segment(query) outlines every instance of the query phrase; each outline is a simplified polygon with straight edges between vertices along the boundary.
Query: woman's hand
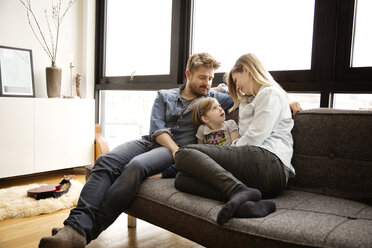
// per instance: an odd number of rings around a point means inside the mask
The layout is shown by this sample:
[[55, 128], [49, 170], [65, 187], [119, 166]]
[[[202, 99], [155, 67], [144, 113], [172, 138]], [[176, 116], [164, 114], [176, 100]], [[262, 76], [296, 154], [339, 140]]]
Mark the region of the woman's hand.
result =
[[292, 118], [297, 112], [302, 111], [302, 109], [300, 103], [295, 101], [296, 102], [292, 102], [290, 103], [290, 107], [292, 114]]

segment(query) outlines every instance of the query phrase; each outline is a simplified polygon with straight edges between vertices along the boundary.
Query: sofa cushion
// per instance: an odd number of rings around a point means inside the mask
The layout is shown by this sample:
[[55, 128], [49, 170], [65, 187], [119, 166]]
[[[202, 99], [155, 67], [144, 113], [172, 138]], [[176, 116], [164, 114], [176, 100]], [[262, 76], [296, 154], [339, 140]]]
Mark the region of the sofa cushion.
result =
[[294, 119], [295, 123], [292, 132], [294, 140], [294, 151], [292, 163], [296, 171], [296, 177], [290, 179], [288, 188], [336, 196], [361, 201], [372, 204], [372, 196], [371, 192], [372, 180], [372, 153], [371, 149], [372, 139], [372, 134], [371, 130], [372, 122], [372, 111], [351, 111], [323, 108], [325, 109], [318, 109], [302, 111], [295, 115]]
[[224, 204], [220, 202], [192, 195], [178, 191], [174, 188], [174, 179], [148, 179], [143, 182], [133, 203], [127, 212], [134, 216], [166, 228], [171, 231], [187, 237], [203, 245], [210, 247], [243, 247], [246, 242], [255, 243], [259, 246], [272, 245], [276, 247], [285, 246], [317, 246], [340, 247], [372, 247], [372, 207], [364, 203], [335, 197], [293, 190], [287, 190], [277, 198], [273, 199], [277, 206], [277, 211], [263, 218], [234, 218], [223, 225], [216, 224], [217, 214]]

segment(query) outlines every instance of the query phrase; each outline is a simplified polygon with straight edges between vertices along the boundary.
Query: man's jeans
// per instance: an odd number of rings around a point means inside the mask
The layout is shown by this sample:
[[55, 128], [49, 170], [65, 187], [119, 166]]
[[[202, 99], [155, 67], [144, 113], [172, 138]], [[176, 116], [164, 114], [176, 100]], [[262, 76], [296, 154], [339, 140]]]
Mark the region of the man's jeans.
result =
[[71, 226], [86, 237], [88, 243], [92, 240], [98, 237], [98, 235], [113, 223], [116, 219], [132, 202], [143, 180], [147, 177], [161, 172], [174, 163], [170, 150], [145, 139], [131, 141], [121, 145], [110, 152], [99, 157], [96, 162], [92, 172], [81, 193], [77, 206], [71, 211], [69, 216], [63, 224]]

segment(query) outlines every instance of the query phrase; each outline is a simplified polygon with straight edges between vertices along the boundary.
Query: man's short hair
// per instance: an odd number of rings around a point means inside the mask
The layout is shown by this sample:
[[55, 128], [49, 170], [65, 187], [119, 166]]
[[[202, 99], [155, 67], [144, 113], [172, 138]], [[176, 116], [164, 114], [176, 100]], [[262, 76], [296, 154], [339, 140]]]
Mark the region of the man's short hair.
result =
[[214, 68], [212, 69], [216, 70], [220, 67], [221, 63], [218, 61], [208, 53], [197, 53], [192, 55], [191, 55], [188, 60], [186, 70], [190, 71], [192, 73], [196, 71], [200, 66], [205, 66], [209, 68]]

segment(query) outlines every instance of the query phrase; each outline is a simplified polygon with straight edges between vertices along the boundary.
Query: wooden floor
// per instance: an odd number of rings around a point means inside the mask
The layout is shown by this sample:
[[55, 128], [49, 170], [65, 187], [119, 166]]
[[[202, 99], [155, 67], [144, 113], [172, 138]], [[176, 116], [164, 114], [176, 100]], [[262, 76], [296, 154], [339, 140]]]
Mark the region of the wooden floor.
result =
[[[151, 248], [155, 247], [160, 248], [177, 247], [184, 248], [182, 247], [194, 248], [202, 246], [182, 237], [146, 222], [137, 219], [137, 228], [127, 228], [127, 215], [123, 213], [114, 223], [95, 240], [86, 247], [91, 248], [123, 248], [132, 247]], [[0, 221], [0, 248], [33, 248], [37, 247], [40, 239], [45, 236], [50, 236], [52, 227], [63, 227], [63, 221], [69, 216], [70, 208], [53, 213], [26, 218], [11, 219]], [[13, 186], [24, 185], [35, 183], [45, 183], [49, 184], [58, 183], [65, 174], [72, 174], [76, 175], [75, 180], [85, 182], [83, 169], [75, 169], [73, 170], [60, 171], [51, 173], [7, 179], [0, 179], [0, 188], [5, 188]]]

